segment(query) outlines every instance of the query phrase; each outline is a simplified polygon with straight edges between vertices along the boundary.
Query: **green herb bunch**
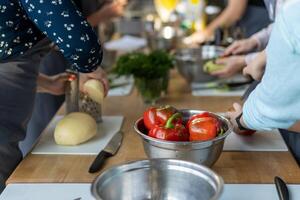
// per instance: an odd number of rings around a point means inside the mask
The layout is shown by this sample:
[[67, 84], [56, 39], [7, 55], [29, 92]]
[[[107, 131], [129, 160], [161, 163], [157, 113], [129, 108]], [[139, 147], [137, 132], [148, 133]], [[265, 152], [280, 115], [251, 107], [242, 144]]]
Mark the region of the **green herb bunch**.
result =
[[173, 68], [173, 58], [166, 52], [161, 50], [157, 50], [148, 54], [140, 53], [132, 53], [121, 56], [117, 61], [114, 71], [117, 75], [132, 75], [137, 78], [141, 78], [150, 79], [165, 77], [168, 73], [171, 68]]

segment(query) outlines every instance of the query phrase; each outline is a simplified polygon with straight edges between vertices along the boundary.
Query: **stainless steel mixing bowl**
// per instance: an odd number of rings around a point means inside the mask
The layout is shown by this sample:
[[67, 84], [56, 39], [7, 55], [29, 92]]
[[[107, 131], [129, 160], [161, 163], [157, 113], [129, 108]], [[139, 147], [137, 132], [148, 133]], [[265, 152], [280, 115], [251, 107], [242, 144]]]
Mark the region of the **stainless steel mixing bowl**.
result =
[[216, 77], [204, 72], [203, 67], [206, 62], [220, 56], [224, 50], [224, 48], [222, 47], [210, 45], [205, 45], [200, 48], [190, 48], [178, 49], [175, 53], [175, 59], [178, 72], [185, 78], [188, 83], [195, 82], [208, 82], [216, 79]]
[[115, 64], [117, 57], [117, 51], [115, 50], [110, 50], [103, 48], [103, 58], [101, 66], [102, 66], [105, 71], [110, 72], [113, 68]]
[[215, 200], [219, 199], [223, 189], [223, 182], [222, 178], [206, 167], [193, 163], [179, 160], [165, 159], [154, 159], [152, 160], [142, 160], [129, 163], [114, 167], [106, 171], [96, 178], [91, 189], [93, 195], [96, 199], [107, 200]]
[[[180, 142], [167, 141], [154, 138], [147, 135], [147, 131], [144, 125], [143, 118], [138, 119], [134, 126], [135, 131], [140, 135], [143, 141], [144, 150], [148, 158], [169, 158], [185, 160], [190, 161], [208, 166], [212, 166], [217, 160], [222, 152], [225, 139], [232, 131], [232, 127], [228, 119], [224, 117], [217, 114], [211, 113], [220, 119], [225, 127], [226, 131], [222, 136], [217, 137], [212, 140], [206, 141]], [[193, 110], [179, 110], [183, 115], [183, 120], [186, 121], [192, 116], [203, 112], [205, 111]]]
[[179, 36], [177, 35], [176, 28], [169, 26], [165, 26], [159, 31], [152, 31], [146, 32], [146, 36], [149, 48], [152, 50], [164, 50], [169, 51], [176, 48], [178, 39], [179, 39]]

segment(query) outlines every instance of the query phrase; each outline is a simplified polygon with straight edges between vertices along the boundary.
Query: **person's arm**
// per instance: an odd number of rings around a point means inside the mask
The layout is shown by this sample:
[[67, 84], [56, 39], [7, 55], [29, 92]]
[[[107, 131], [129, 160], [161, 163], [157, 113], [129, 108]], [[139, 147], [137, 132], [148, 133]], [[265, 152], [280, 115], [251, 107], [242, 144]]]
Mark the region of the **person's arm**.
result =
[[300, 0], [296, 1], [291, 1], [292, 3], [277, 17], [266, 52], [267, 56], [267, 64], [263, 78], [261, 82], [251, 94], [245, 103], [243, 109], [243, 119], [248, 128], [259, 130], [267, 130], [277, 128], [287, 129], [295, 124], [300, 118], [299, 112], [300, 104], [300, 81], [299, 77], [300, 73], [300, 62], [299, 58], [300, 54], [300, 45], [298, 32], [300, 31], [300, 26], [299, 24], [300, 16], [296, 14], [300, 9]]
[[69, 76], [67, 73], [63, 73], [52, 76], [48, 76], [40, 73], [37, 78], [37, 92], [42, 93], [48, 93], [54, 95], [61, 95], [65, 93], [65, 87], [66, 81], [68, 81]]
[[246, 59], [246, 63], [249, 63], [255, 56], [249, 52], [255, 51], [259, 51], [263, 50], [267, 46], [272, 30], [272, 28], [273, 24], [271, 24], [266, 28], [265, 28], [254, 34], [250, 37], [249, 38], [236, 41], [224, 50], [223, 56], [242, 54], [248, 53], [250, 54], [249, 55]]
[[254, 61], [257, 56], [259, 53], [260, 52], [252, 52], [254, 53], [249, 53], [245, 55], [245, 61], [246, 65], [248, 65], [253, 61]]
[[243, 74], [251, 76], [252, 78], [258, 81], [260, 81], [262, 78], [265, 70], [266, 62], [266, 53], [267, 52], [263, 51], [258, 53], [253, 53], [249, 55], [247, 55], [245, 60], [247, 65], [243, 70]]
[[122, 16], [124, 13], [124, 8], [127, 3], [127, 1], [125, 0], [120, 0], [118, 1], [114, 1], [110, 3], [105, 4], [102, 8], [88, 16], [87, 19], [91, 26], [97, 26], [98, 24], [106, 22], [112, 19], [113, 18]]
[[207, 30], [209, 32], [213, 34], [216, 29], [220, 27], [228, 27], [234, 24], [243, 17], [244, 14], [247, 7], [248, 0], [229, 0], [228, 3], [228, 4], [222, 13], [212, 22], [208, 25]]
[[247, 7], [248, 0], [227, 0], [229, 1], [227, 6], [226, 7], [222, 12], [215, 20], [210, 23], [204, 31], [200, 31], [196, 32], [190, 36], [185, 38], [184, 38], [183, 42], [188, 45], [195, 43], [202, 43], [211, 39], [213, 37], [215, 29], [222, 27], [228, 27], [232, 25], [242, 18]]
[[273, 23], [271, 24], [266, 28], [265, 28], [251, 36], [252, 39], [256, 40], [257, 44], [257, 50], [261, 50], [265, 49], [267, 45], [272, 31]]
[[28, 16], [47, 37], [57, 45], [69, 63], [72, 69], [80, 72], [87, 73], [94, 71], [101, 64], [102, 58], [102, 51], [97, 36], [91, 27], [82, 15], [76, 8], [76, 7], [71, 0], [51, 1], [23, 0], [20, 0], [21, 3]]
[[228, 78], [233, 76], [237, 74], [238, 73], [242, 72], [243, 69], [246, 64], [245, 61], [245, 56], [243, 55], [237, 55], [235, 56], [231, 56], [217, 59], [215, 62], [216, 64], [220, 65], [224, 65], [223, 69], [216, 71], [212, 72], [211, 75], [217, 76], [220, 78]]

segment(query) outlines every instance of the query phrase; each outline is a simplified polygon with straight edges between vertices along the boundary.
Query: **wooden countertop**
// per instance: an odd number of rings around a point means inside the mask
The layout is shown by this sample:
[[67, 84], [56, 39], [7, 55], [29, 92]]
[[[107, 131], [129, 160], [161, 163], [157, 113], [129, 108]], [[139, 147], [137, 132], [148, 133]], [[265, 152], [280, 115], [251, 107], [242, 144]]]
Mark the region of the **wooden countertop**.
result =
[[[288, 183], [300, 183], [300, 171], [296, 162], [290, 152], [223, 152], [217, 162], [213, 167], [216, 172], [223, 177], [225, 183], [273, 183], [274, 176], [280, 176]], [[100, 172], [95, 174], [89, 174], [87, 171], [95, 156], [44, 155], [35, 155], [29, 154], [20, 164], [6, 183], [91, 183]], [[125, 115], [125, 121], [122, 129], [124, 132], [124, 138], [123, 143], [117, 155], [107, 161], [104, 169], [114, 165], [139, 159], [146, 159], [141, 140], [133, 129], [133, 124], [135, 120], [139, 118], [146, 107], [135, 90], [130, 96], [120, 97], [110, 97], [106, 99], [104, 111], [104, 115]], [[234, 101], [239, 101], [239, 98], [229, 97], [193, 97], [188, 89], [187, 84], [176, 73], [172, 73], [168, 95], [161, 99], [158, 103], [172, 105], [180, 109], [185, 108], [209, 110], [215, 112], [224, 112], [231, 106]]]

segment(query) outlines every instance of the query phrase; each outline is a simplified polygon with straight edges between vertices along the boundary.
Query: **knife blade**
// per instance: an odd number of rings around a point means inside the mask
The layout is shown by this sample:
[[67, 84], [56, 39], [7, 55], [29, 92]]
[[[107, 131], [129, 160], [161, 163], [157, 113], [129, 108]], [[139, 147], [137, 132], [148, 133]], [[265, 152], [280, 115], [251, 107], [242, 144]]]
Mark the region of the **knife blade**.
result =
[[123, 82], [125, 83], [112, 84], [110, 85], [110, 89], [118, 88], [121, 87], [126, 86], [130, 84], [130, 82]]
[[241, 82], [231, 82], [233, 83], [220, 82], [210, 83], [204, 84], [200, 86], [193, 86], [193, 90], [200, 90], [217, 89], [227, 87], [233, 89], [233, 88], [237, 88], [242, 87], [251, 83], [253, 81], [245, 81]]
[[106, 159], [115, 155], [121, 145], [123, 137], [123, 133], [120, 131], [117, 133], [116, 133], [103, 150], [99, 152], [95, 159], [91, 165], [89, 169], [89, 173], [94, 173], [99, 171], [102, 167], [105, 162]]
[[274, 180], [278, 194], [279, 198], [279, 200], [289, 200], [289, 194], [288, 189], [286, 184], [281, 178], [276, 176], [274, 179]]
[[255, 89], [260, 82], [261, 81], [253, 81], [248, 88], [241, 98], [241, 100], [246, 101], [249, 96], [254, 89], [255, 91]]

